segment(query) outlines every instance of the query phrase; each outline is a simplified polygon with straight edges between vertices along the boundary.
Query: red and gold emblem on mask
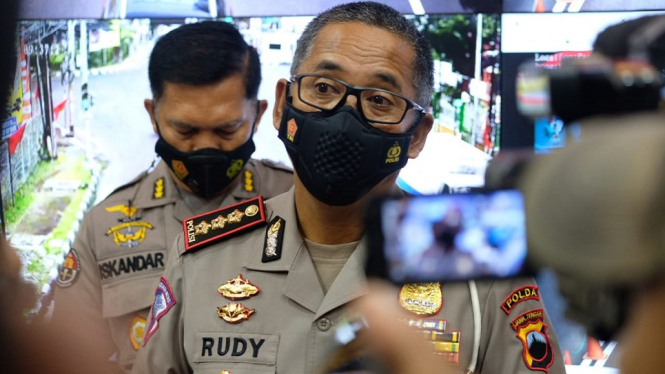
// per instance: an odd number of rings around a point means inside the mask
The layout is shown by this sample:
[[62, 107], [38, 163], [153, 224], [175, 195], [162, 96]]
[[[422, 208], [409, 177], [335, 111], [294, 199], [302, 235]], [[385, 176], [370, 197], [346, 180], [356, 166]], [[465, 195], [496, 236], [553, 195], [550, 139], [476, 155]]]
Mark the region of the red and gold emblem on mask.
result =
[[255, 313], [255, 309], [250, 309], [239, 303], [233, 303], [233, 302], [222, 307], [218, 307], [217, 310], [218, 316], [228, 323], [236, 324], [249, 319], [250, 316]]
[[189, 173], [186, 167], [182, 161], [176, 160], [172, 160], [172, 167], [174, 172], [179, 179], [183, 180]]
[[535, 309], [522, 314], [512, 321], [511, 326], [516, 332], [516, 337], [522, 341], [523, 345], [523, 357], [526, 365], [529, 369], [548, 372], [554, 360], [554, 353], [550, 342], [547, 333], [548, 326], [543, 322], [544, 314], [543, 309]]
[[138, 351], [143, 341], [145, 335], [146, 319], [142, 317], [137, 315], [135, 316], [130, 324], [129, 336], [131, 345], [135, 351]]
[[249, 298], [259, 293], [261, 288], [252, 284], [249, 280], [245, 280], [240, 273], [235, 279], [232, 279], [218, 288], [218, 292], [224, 297], [231, 300], [241, 300]]
[[291, 141], [292, 142], [294, 141], [295, 135], [298, 129], [298, 127], [294, 119], [292, 117], [287, 123], [287, 139]]

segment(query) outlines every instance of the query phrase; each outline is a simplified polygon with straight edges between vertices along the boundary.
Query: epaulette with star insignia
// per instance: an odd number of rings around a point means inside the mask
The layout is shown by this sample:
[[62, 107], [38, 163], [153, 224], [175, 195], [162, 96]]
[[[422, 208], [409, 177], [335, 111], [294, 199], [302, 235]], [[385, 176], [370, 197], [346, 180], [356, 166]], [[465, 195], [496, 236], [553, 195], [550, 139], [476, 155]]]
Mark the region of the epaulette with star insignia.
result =
[[185, 251], [190, 252], [201, 247], [218, 241], [227, 236], [244, 231], [248, 229], [258, 227], [266, 222], [266, 218], [262, 195], [257, 197], [226, 207], [189, 218], [183, 221], [184, 236], [185, 244]]

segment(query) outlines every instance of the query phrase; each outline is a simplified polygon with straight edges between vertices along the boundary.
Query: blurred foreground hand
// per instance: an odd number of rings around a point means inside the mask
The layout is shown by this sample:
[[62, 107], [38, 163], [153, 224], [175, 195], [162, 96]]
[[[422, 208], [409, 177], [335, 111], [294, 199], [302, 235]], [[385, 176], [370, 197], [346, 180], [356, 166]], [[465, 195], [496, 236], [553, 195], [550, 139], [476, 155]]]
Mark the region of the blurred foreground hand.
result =
[[360, 336], [361, 343], [367, 347], [373, 355], [387, 367], [391, 369], [391, 374], [438, 374], [455, 373], [454, 368], [432, 353], [428, 344], [414, 329], [399, 321], [400, 318], [409, 318], [410, 316], [400, 309], [395, 301], [396, 290], [389, 284], [379, 281], [370, 281], [370, 293], [356, 301], [355, 307], [367, 320], [369, 327]]

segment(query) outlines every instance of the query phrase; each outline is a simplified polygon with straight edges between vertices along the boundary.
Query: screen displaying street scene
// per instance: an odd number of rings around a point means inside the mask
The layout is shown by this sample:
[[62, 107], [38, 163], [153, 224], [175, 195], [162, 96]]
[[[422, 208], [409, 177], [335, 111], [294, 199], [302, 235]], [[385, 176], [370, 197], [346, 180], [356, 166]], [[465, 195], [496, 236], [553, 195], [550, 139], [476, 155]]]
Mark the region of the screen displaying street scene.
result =
[[[186, 20], [156, 19], [111, 19], [106, 20], [57, 20], [20, 22], [16, 38], [17, 52], [15, 73], [7, 106], [10, 113], [2, 122], [2, 140], [0, 144], [0, 187], [2, 207], [2, 224], [12, 245], [18, 249], [26, 266], [26, 276], [47, 290], [77, 233], [85, 212], [116, 189], [149, 168], [156, 159], [154, 148], [157, 138], [143, 100], [152, 97], [147, 72], [148, 57], [156, 40]], [[499, 45], [500, 17], [495, 15], [409, 15], [409, 19], [432, 41], [436, 72], [436, 90], [429, 110], [436, 119], [425, 148], [416, 161], [410, 161], [399, 180], [400, 186], [417, 194], [481, 185], [486, 162], [499, 148]], [[298, 38], [312, 17], [256, 17], [230, 19], [260, 54], [263, 80], [257, 97], [267, 100], [269, 106], [253, 138], [257, 148], [252, 157], [292, 166], [272, 122], [272, 111], [277, 80], [290, 77], [290, 66]], [[190, 23], [204, 20], [186, 19]]]
[[[532, 66], [550, 70], [560, 68], [563, 61], [567, 59], [583, 59], [589, 56], [597, 34], [613, 24], [651, 14], [659, 14], [663, 12], [632, 12], [612, 13], [601, 13], [555, 14], [502, 14], [503, 36], [502, 50], [503, 66], [503, 89], [504, 97], [502, 111], [503, 132], [502, 145], [505, 149], [533, 147], [536, 153], [550, 153], [580, 139], [582, 130], [579, 124], [572, 123], [566, 124], [555, 116], [532, 119], [526, 117], [518, 112], [516, 83], [520, 66], [531, 64]], [[554, 28], [558, 33], [551, 33]], [[567, 27], [559, 27], [565, 23]]]
[[550, 12], [559, 13], [568, 12], [572, 13], [581, 12], [625, 11], [661, 10], [665, 9], [665, 0], [632, 0], [628, 1], [622, 0], [503, 0], [503, 8], [504, 12]]
[[[229, 17], [269, 17], [292, 16], [313, 16], [334, 6], [349, 2], [345, 0], [314, 0], [310, 1], [292, 0], [276, 1], [272, 0], [20, 0], [19, 15], [21, 19], [57, 19], [88, 18], [92, 19], [121, 18], [206, 18]], [[416, 14], [499, 13], [501, 9], [501, 0], [376, 0], [390, 6], [405, 14]]]
[[390, 279], [397, 283], [419, 282], [454, 281], [483, 278], [502, 278], [522, 273], [526, 257], [526, 223], [523, 198], [520, 192], [514, 189], [482, 194], [451, 194], [387, 200], [381, 205], [381, 211], [384, 251]]

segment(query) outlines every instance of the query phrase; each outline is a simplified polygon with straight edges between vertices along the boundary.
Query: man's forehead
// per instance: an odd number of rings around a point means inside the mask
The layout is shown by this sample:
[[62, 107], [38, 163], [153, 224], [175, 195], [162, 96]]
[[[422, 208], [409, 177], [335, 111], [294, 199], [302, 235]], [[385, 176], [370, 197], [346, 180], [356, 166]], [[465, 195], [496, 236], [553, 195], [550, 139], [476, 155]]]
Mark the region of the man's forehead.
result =
[[368, 73], [379, 80], [390, 84], [398, 88], [406, 85], [413, 75], [413, 62], [415, 58], [415, 49], [405, 38], [381, 27], [369, 25], [359, 22], [347, 22], [343, 23], [331, 23], [323, 27], [313, 41], [308, 54], [300, 68], [298, 73], [328, 72], [352, 73], [358, 70], [371, 69]]

